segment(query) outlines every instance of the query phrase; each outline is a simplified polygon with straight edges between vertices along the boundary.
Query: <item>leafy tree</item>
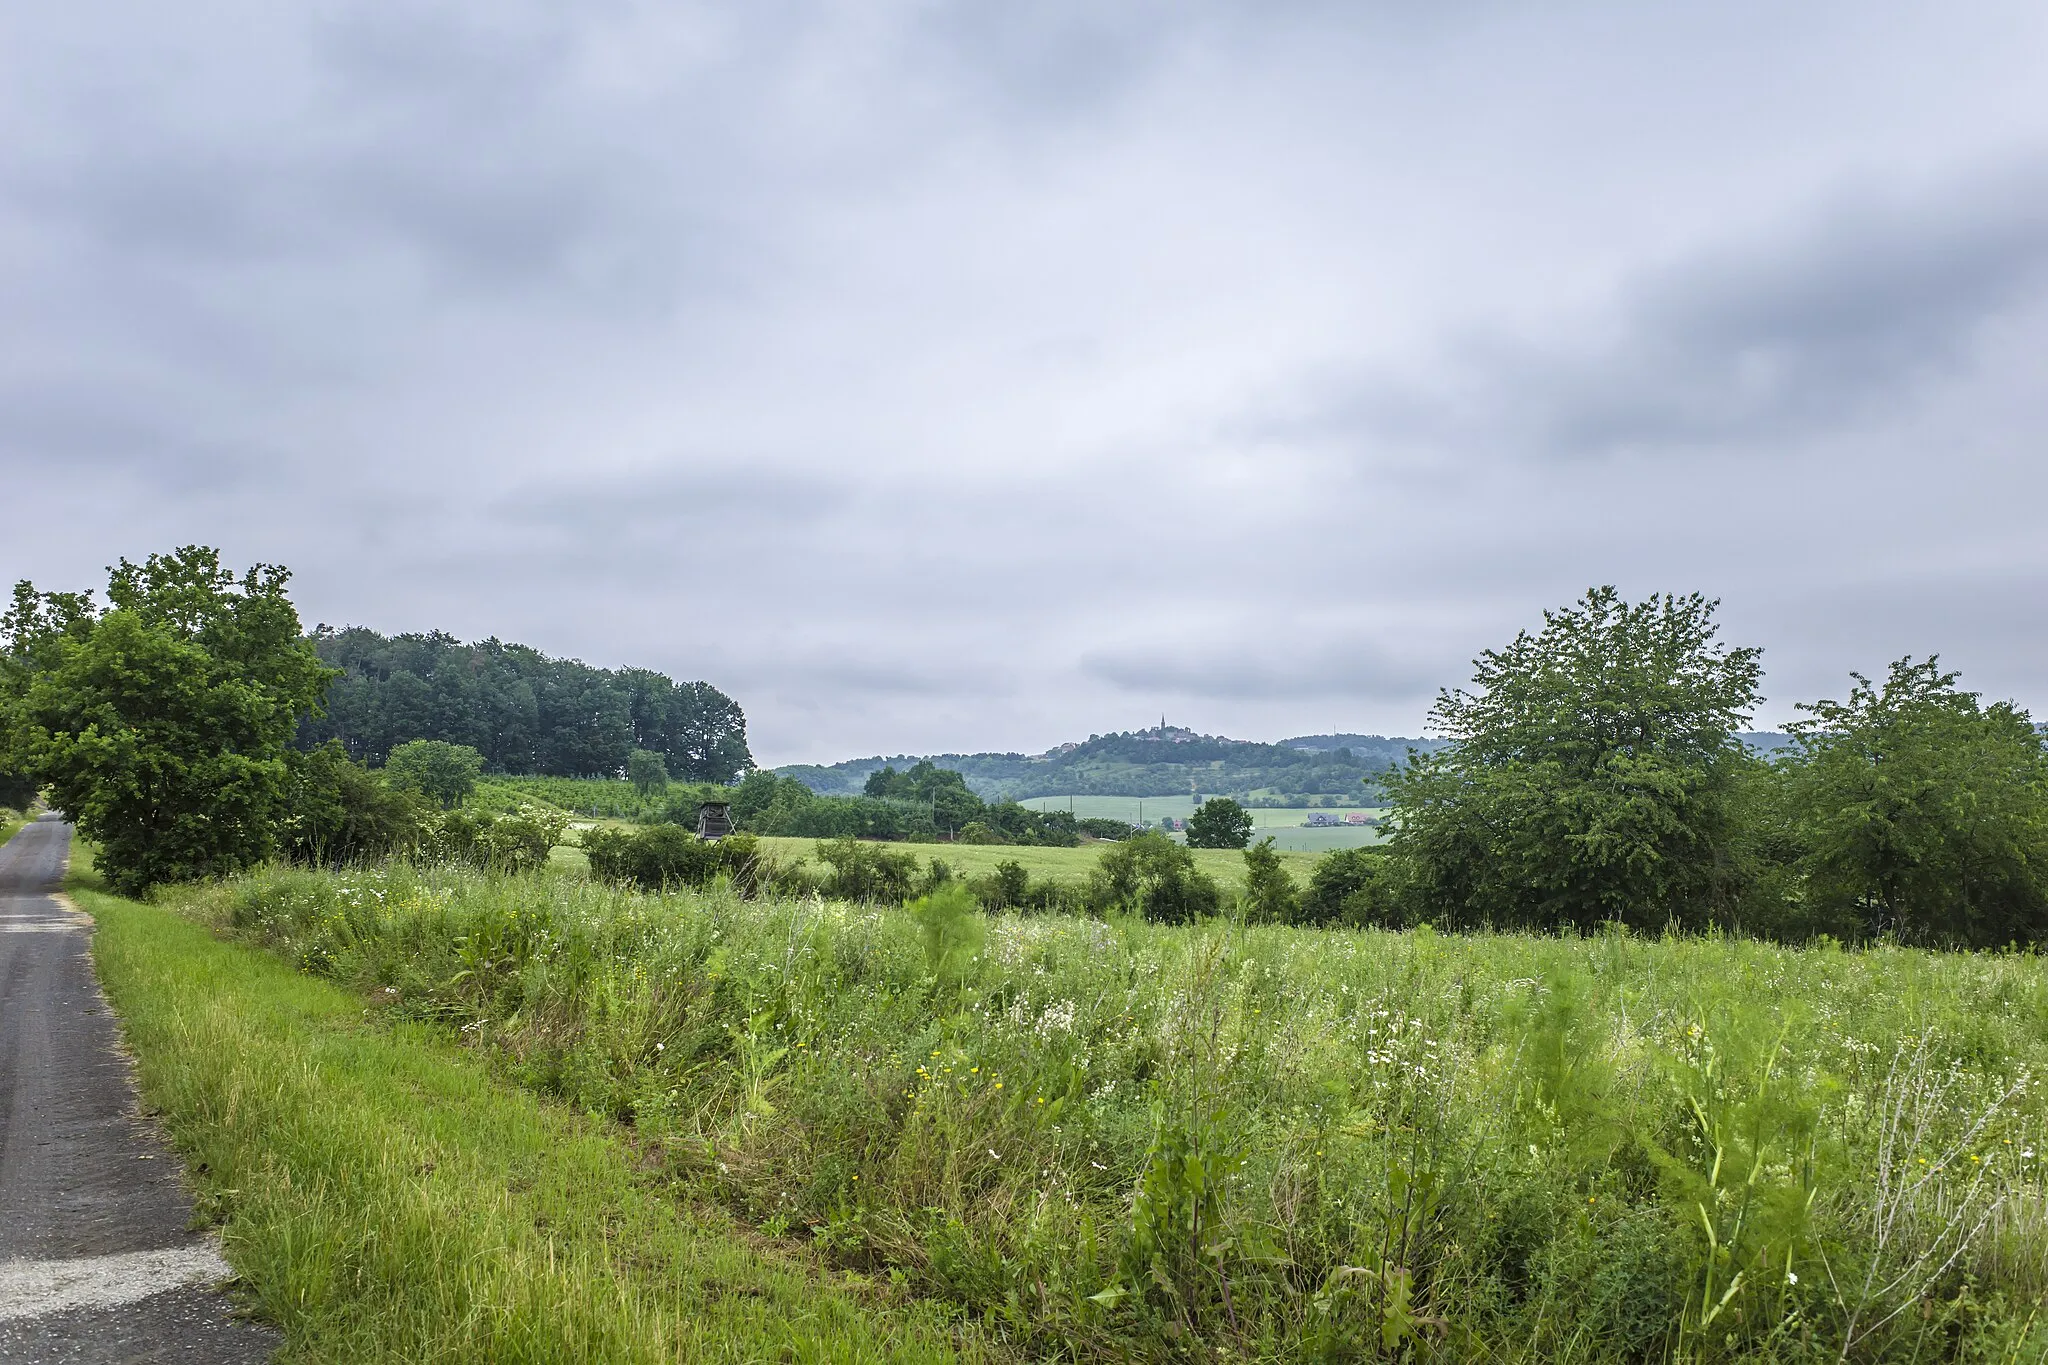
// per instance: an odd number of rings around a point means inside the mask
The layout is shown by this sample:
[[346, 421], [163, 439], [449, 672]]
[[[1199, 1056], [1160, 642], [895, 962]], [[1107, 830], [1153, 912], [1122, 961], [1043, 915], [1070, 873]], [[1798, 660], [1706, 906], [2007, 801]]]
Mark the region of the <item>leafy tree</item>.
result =
[[1104, 817], [1086, 817], [1077, 820], [1077, 829], [1088, 837], [1099, 840], [1118, 841], [1129, 837], [1135, 830], [1130, 821]]
[[1244, 849], [1246, 884], [1243, 898], [1244, 916], [1247, 922], [1282, 924], [1295, 922], [1299, 906], [1299, 890], [1274, 848], [1274, 839], [1270, 836]]
[[1383, 921], [1382, 904], [1385, 898], [1374, 894], [1380, 887], [1385, 854], [1378, 848], [1334, 849], [1316, 861], [1308, 887], [1299, 904], [1297, 922], [1316, 925], [1343, 924], [1361, 926]]
[[428, 810], [416, 794], [392, 788], [381, 776], [352, 761], [338, 742], [330, 741], [311, 751], [291, 754], [291, 773], [281, 832], [285, 854], [296, 861], [332, 867], [416, 850], [428, 834]]
[[1932, 657], [1917, 662], [1909, 657], [1893, 664], [1882, 687], [1857, 674], [1847, 700], [1801, 705], [1811, 718], [1793, 725], [1798, 750], [1785, 762], [1785, 812], [1799, 857], [1811, 927], [1842, 933], [1891, 933], [1908, 942], [1983, 946], [2048, 940], [2048, 752], [2028, 713], [2004, 702], [1984, 706]]
[[828, 880], [827, 893], [844, 900], [898, 905], [910, 894], [917, 869], [917, 858], [906, 852], [897, 852], [852, 838], [844, 838], [817, 846], [817, 854], [832, 870]]
[[1030, 888], [1029, 874], [1021, 864], [1013, 860], [999, 861], [992, 874], [987, 878], [985, 900], [991, 909], [1001, 910], [1020, 907], [1025, 904]]
[[23, 581], [0, 625], [9, 766], [49, 785], [53, 800], [101, 847], [109, 885], [132, 894], [163, 882], [231, 874], [274, 853], [291, 776], [287, 747], [301, 715], [315, 708], [331, 674], [302, 638], [282, 567], [258, 564], [238, 576], [220, 565], [218, 551], [196, 545], [134, 564], [124, 559], [110, 572], [104, 611], [85, 593], [43, 593]]
[[483, 756], [473, 747], [436, 740], [414, 740], [392, 748], [383, 772], [394, 787], [419, 793], [447, 810], [459, 806], [470, 796], [483, 769]]
[[1189, 847], [1207, 849], [1244, 849], [1249, 844], [1254, 827], [1253, 817], [1236, 801], [1226, 797], [1212, 797], [1194, 812], [1187, 825], [1187, 843]]
[[357, 626], [338, 631], [322, 625], [312, 638], [324, 661], [344, 671], [329, 689], [326, 716], [306, 721], [299, 738], [303, 747], [338, 738], [358, 761], [377, 763], [394, 747], [412, 739], [433, 739], [477, 748], [494, 771], [584, 777], [617, 774], [634, 748], [660, 753], [671, 779], [726, 784], [752, 769], [742, 712], [733, 700], [704, 682], [678, 683], [646, 669], [604, 670], [493, 639], [466, 644], [440, 632], [387, 637]]
[[1197, 868], [1189, 851], [1158, 831], [1144, 831], [1104, 851], [1090, 877], [1088, 900], [1097, 911], [1122, 908], [1138, 910], [1146, 919], [1166, 923], [1185, 923], [1217, 912], [1221, 895], [1214, 881]]
[[1545, 613], [1544, 628], [1476, 659], [1473, 688], [1441, 692], [1429, 719], [1451, 746], [1412, 760], [1391, 782], [1395, 819], [1388, 870], [1403, 901], [1402, 916], [1464, 925], [1589, 927], [1615, 919], [1639, 928], [1705, 924], [1732, 911], [1746, 890], [1737, 794], [1745, 768], [1756, 763], [1734, 737], [1758, 699], [1759, 650], [1719, 645], [1712, 600], [1666, 595], [1632, 605], [1604, 586], [1565, 609]]
[[662, 755], [651, 750], [635, 749], [628, 756], [626, 764], [627, 777], [639, 794], [644, 797], [664, 791], [669, 784], [669, 776]]
[[[39, 792], [39, 783], [25, 774], [0, 770], [0, 807], [24, 811], [33, 803]], [[4, 726], [0, 726], [0, 736], [4, 736]]]

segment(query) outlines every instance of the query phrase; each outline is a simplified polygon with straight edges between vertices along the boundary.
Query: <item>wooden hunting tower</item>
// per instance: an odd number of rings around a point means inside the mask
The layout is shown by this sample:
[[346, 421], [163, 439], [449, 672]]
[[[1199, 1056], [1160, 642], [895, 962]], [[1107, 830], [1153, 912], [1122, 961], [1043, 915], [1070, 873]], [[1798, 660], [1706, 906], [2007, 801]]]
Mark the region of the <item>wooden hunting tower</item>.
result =
[[697, 832], [699, 837], [708, 840], [718, 840], [732, 833], [728, 802], [704, 802], [699, 807]]

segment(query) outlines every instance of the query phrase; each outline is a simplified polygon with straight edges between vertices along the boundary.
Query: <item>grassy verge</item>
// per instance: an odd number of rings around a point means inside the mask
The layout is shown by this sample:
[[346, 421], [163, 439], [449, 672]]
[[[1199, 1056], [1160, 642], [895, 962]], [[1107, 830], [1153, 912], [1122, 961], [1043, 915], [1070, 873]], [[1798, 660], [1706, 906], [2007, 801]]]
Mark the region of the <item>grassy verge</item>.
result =
[[289, 1359], [347, 1361], [934, 1361], [986, 1354], [931, 1307], [770, 1247], [715, 1210], [684, 1199], [606, 1126], [493, 1081], [483, 1063], [430, 1025], [376, 1023], [359, 996], [294, 971], [269, 954], [223, 942], [187, 917], [96, 892], [88, 869], [79, 868], [73, 894], [98, 922], [94, 957], [138, 1065], [143, 1092], [194, 1171], [202, 1214], [220, 1223], [228, 1255], [264, 1315], [284, 1327]]
[[0, 813], [0, 845], [4, 845], [9, 840], [27, 823], [24, 818], [11, 811]]

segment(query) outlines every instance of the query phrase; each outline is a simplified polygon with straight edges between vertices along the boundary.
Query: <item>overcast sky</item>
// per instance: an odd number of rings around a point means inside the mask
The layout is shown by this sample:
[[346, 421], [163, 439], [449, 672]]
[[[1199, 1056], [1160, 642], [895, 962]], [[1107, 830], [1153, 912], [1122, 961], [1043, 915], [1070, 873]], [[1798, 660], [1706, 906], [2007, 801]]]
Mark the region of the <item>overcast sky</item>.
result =
[[713, 681], [744, 704], [757, 757], [771, 763], [904, 751], [1029, 749], [1158, 719], [1253, 739], [1332, 729], [1415, 734], [1435, 688], [1465, 679], [1470, 658], [1594, 584], [1717, 595], [1729, 638], [1766, 647], [1766, 724], [1907, 652], [1938, 651], [1973, 687], [2048, 712], [2048, 5], [2020, 3], [1363, 4], [837, 3], [114, 4], [77, 0], [0, 11], [0, 577], [85, 587], [114, 559], [196, 541], [291, 568], [306, 621], [436, 629]]

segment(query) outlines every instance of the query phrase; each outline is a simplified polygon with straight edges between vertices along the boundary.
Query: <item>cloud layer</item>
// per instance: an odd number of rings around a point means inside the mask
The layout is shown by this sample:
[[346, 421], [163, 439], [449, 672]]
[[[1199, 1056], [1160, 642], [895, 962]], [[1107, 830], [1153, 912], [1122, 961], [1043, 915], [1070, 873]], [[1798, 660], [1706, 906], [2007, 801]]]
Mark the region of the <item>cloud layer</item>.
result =
[[1152, 4], [386, 5], [342, 11], [206, 2], [177, 11], [92, 0], [0, 16], [0, 473], [9, 512], [0, 575], [85, 584], [111, 559], [196, 540], [292, 566], [307, 619], [518, 638], [555, 652], [709, 678], [741, 698], [768, 761], [936, 749], [1028, 749], [1158, 716], [1252, 738], [1321, 730], [1409, 732], [1472, 656], [1593, 583], [1718, 594], [1731, 636], [1766, 646], [1770, 721], [1907, 651], [1940, 651], [1974, 686], [2048, 710], [2048, 554], [2032, 513], [2048, 490], [2038, 358], [2048, 340], [2048, 110], [2037, 97], [2048, 14], [2031, 5], [1567, 7]]

